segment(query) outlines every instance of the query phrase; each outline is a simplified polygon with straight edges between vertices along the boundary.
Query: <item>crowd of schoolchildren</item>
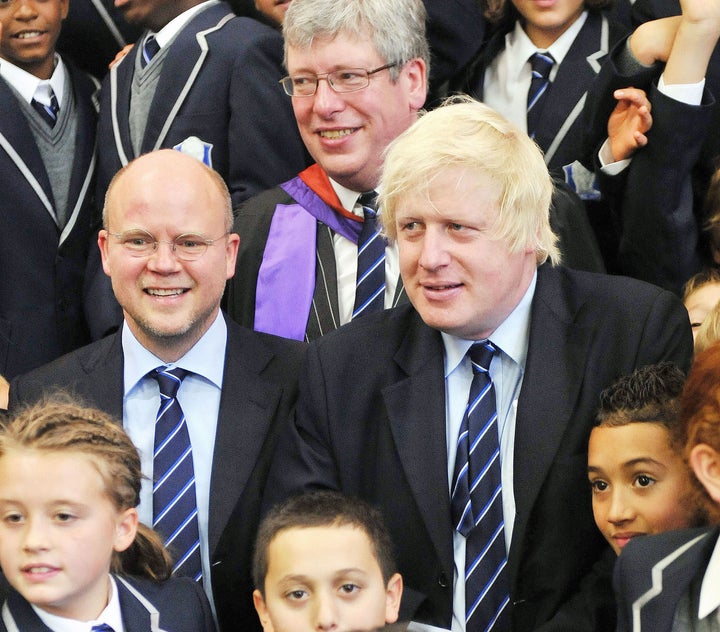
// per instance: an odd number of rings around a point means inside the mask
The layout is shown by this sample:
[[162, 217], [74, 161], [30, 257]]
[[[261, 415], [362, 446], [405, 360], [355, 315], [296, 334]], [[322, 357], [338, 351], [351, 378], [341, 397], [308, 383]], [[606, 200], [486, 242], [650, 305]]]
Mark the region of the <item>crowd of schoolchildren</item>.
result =
[[[0, 409], [10, 407], [0, 432], [0, 630], [98, 632], [426, 630], [720, 631], [720, 107], [720, 1], [709, 0], [152, 0], [0, 0]], [[484, 340], [495, 354], [484, 369], [496, 408], [502, 561], [485, 588], [510, 581], [494, 615], [479, 622], [472, 603], [471, 535], [451, 526], [461, 454], [472, 472], [472, 412], [463, 410], [480, 363], [453, 348], [458, 339]], [[476, 261], [466, 254], [495, 225], [461, 221], [486, 193], [503, 209], [546, 204], [548, 227], [532, 224], [538, 243], [527, 247], [530, 275], [507, 276], [490, 257], [512, 264], [525, 216], [498, 229], [511, 246]], [[574, 367], [568, 429], [545, 430], [544, 419], [565, 414], [557, 392], [539, 393], [537, 411], [522, 404], [538, 370], [535, 340], [555, 335], [541, 308], [564, 324], [585, 317], [584, 327], [562, 329], [562, 348], [544, 362]], [[412, 376], [443, 372], [445, 391], [435, 398], [446, 422], [437, 436], [411, 421], [423, 415], [420, 392], [363, 371], [390, 342], [373, 336], [393, 329], [408, 337], [384, 359]], [[584, 366], [581, 348], [603, 345], [601, 324], [622, 301], [625, 318], [664, 319], [664, 324], [629, 323], [616, 344], [637, 343], [615, 367], [611, 348], [602, 367]], [[586, 552], [561, 572], [532, 549], [557, 522], [578, 520], [578, 538], [586, 538], [593, 517], [597, 532], [567, 550]], [[525, 503], [522, 444], [547, 440], [549, 459], [539, 470], [562, 504]], [[488, 153], [518, 133], [539, 146], [549, 181], [536, 187], [535, 166], [507, 167]], [[476, 292], [467, 325], [456, 326], [458, 287], [470, 284], [484, 274], [488, 293]], [[557, 284], [567, 315], [548, 298], [548, 268], [559, 265], [593, 274]], [[418, 484], [432, 452], [408, 446], [440, 440], [440, 484]], [[445, 150], [432, 113], [455, 109], [466, 128], [447, 126], [451, 149]], [[156, 492], [189, 462], [187, 479], [159, 509]], [[188, 517], [168, 532], [163, 518], [186, 499], [193, 496]], [[628, 276], [656, 286], [630, 285], [614, 294], [603, 285], [609, 275]], [[425, 338], [413, 328], [419, 320], [442, 333], [424, 357]], [[405, 525], [409, 488], [419, 516], [439, 524]], [[160, 480], [158, 455], [186, 441]], [[430, 273], [458, 261], [462, 281]], [[464, 134], [485, 151], [477, 160], [458, 141]], [[472, 115], [492, 126], [500, 141], [472, 127]], [[610, 298], [579, 305], [594, 284]], [[500, 123], [486, 110], [462, 112], [479, 100], [503, 116]], [[161, 442], [157, 438], [163, 417], [178, 422]], [[206, 294], [181, 310], [175, 304], [201, 289]], [[473, 489], [491, 465], [469, 488], [466, 511], [475, 512]], [[520, 423], [535, 413], [541, 421], [531, 430]], [[345, 442], [362, 433], [357, 456]], [[383, 463], [401, 462], [408, 480]], [[184, 550], [189, 524], [194, 546]], [[486, 317], [483, 302], [498, 306]]]

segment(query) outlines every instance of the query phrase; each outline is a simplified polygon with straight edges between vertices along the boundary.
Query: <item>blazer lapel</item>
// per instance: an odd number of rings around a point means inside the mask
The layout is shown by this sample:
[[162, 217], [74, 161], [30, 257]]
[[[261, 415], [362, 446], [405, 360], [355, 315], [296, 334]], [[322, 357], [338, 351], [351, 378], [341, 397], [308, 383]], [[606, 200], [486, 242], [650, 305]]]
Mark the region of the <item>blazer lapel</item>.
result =
[[26, 600], [13, 590], [9, 595], [2, 607], [2, 620], [4, 625], [8, 632], [53, 632], [42, 621], [37, 615]]
[[[172, 42], [166, 58], [149, 114], [142, 145], [142, 153], [161, 148], [176, 117], [195, 81], [209, 52], [209, 46], [206, 39], [207, 35], [220, 28], [235, 15], [222, 11], [222, 17], [217, 21], [217, 10], [212, 6], [198, 13], [191, 21], [177, 36], [176, 40]], [[207, 95], [207, 99], [213, 99], [214, 95]]]
[[239, 327], [226, 318], [228, 326], [228, 335], [222, 393], [218, 418], [211, 479], [209, 539], [210, 553], [214, 551], [231, 514], [244, 490], [258, 459], [258, 455], [264, 444], [283, 390], [263, 377], [262, 372], [274, 356], [253, 333]]
[[381, 390], [391, 429], [400, 460], [426, 528], [435, 546], [439, 558], [444, 562], [452, 560], [452, 536], [453, 528], [451, 524], [447, 466], [445, 408], [444, 357], [442, 341], [439, 333], [425, 325], [414, 311], [408, 330], [395, 356], [395, 361], [408, 376]]
[[94, 81], [69, 68], [72, 84], [75, 88], [75, 98], [77, 117], [77, 132], [68, 199], [69, 216], [60, 238], [60, 244], [64, 241], [72, 231], [77, 221], [80, 212], [87, 199], [95, 173], [96, 155], [95, 149], [96, 103], [97, 91], [99, 87]]
[[[47, 214], [57, 226], [57, 219], [54, 207], [54, 201], [49, 179], [41, 156], [27, 121], [21, 110], [14, 92], [4, 80], [0, 79], [0, 131], [0, 150], [5, 153], [31, 188], [44, 208]], [[27, 209], [35, 208], [36, 204], [28, 203]]]
[[[509, 566], [511, 577], [515, 577], [519, 561], [518, 556], [526, 539], [527, 520], [560, 444], [566, 427], [570, 423], [580, 386], [577, 376], [584, 374], [588, 348], [592, 338], [584, 328], [573, 323], [574, 317], [560, 294], [559, 285], [547, 279], [556, 272], [547, 266], [538, 269], [538, 280], [532, 305], [529, 344], [525, 371], [517, 409], [514, 454], [514, 495], [518, 518], [513, 530], [513, 544], [510, 549]], [[533, 458], [522, 459], [529, 453]]]
[[545, 154], [545, 162], [550, 164], [571, 128], [582, 114], [587, 89], [594, 78], [600, 72], [601, 60], [609, 52], [610, 42], [610, 31], [608, 19], [600, 13], [590, 12], [586, 21], [559, 67], [558, 72], [547, 95], [541, 116], [540, 133], [534, 138]]
[[112, 122], [113, 138], [116, 152], [122, 167], [129, 163], [135, 156], [131, 140], [129, 119], [132, 83], [134, 73], [135, 61], [142, 37], [125, 56], [121, 61], [113, 66], [109, 73], [110, 105]]

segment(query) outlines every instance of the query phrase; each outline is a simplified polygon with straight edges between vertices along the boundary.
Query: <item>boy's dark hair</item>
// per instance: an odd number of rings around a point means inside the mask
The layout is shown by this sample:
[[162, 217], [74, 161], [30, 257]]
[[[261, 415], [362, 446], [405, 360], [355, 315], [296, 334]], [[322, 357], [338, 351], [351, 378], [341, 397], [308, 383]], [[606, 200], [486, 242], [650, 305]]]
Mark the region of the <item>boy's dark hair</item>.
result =
[[281, 531], [294, 528], [331, 527], [351, 526], [362, 530], [368, 536], [386, 584], [397, 570], [392, 543], [381, 514], [376, 508], [359, 498], [351, 497], [335, 491], [315, 491], [293, 497], [274, 507], [261, 522], [256, 539], [253, 560], [253, 580], [256, 588], [264, 594], [264, 584], [268, 569], [268, 549], [271, 542]]
[[638, 422], [648, 422], [662, 425], [667, 429], [672, 445], [681, 449], [684, 443], [684, 435], [679, 419], [679, 398], [682, 392], [686, 375], [675, 364], [666, 361], [636, 369], [631, 373], [620, 378], [603, 391], [600, 396], [600, 406], [597, 415], [596, 426], [616, 427]]

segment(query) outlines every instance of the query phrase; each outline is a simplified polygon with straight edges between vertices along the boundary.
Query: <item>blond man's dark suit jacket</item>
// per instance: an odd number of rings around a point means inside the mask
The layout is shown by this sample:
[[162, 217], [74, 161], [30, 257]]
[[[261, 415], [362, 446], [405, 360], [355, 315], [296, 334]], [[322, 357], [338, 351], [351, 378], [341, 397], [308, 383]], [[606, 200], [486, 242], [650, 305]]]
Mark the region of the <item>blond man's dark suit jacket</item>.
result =
[[[259, 516], [259, 506], [279, 429], [279, 423], [290, 415], [297, 394], [297, 370], [305, 348], [301, 343], [247, 330], [226, 318], [228, 333], [222, 394], [218, 419], [210, 489], [209, 547], [211, 554], [213, 596], [221, 629], [230, 631], [259, 629], [259, 623], [252, 604], [251, 551]], [[81, 349], [14, 381], [11, 385], [10, 412], [20, 404], [35, 400], [56, 388], [68, 390], [86, 402], [122, 419], [123, 406], [123, 355], [119, 332]]]
[[[162, 583], [127, 577], [115, 577], [125, 632], [214, 632], [216, 629], [207, 599], [200, 586], [187, 578], [170, 580]], [[0, 632], [52, 632], [37, 615], [26, 600], [12, 590], [3, 605], [0, 621]]]
[[696, 529], [675, 531], [633, 539], [623, 550], [616, 564], [614, 582], [618, 605], [618, 623], [617, 632], [671, 632], [676, 607], [693, 583], [702, 579], [717, 542], [720, 528], [714, 527], [710, 529]]
[[[574, 595], [596, 561], [609, 549], [594, 524], [587, 478], [587, 442], [602, 389], [636, 367], [668, 359], [687, 368], [693, 345], [686, 310], [675, 296], [656, 287], [625, 278], [585, 273], [545, 265], [540, 268], [532, 306], [528, 355], [517, 411], [514, 453], [514, 495], [517, 509], [509, 558], [513, 630], [596, 630], [601, 621], [614, 620], [614, 604], [602, 611], [604, 595], [593, 592]], [[266, 507], [291, 494], [314, 488], [332, 488], [363, 497], [381, 508], [395, 545], [405, 585], [400, 619], [413, 618], [449, 629], [452, 620], [453, 550], [446, 449], [444, 354], [440, 333], [426, 326], [410, 305], [358, 320], [311, 343], [303, 370], [295, 421], [282, 436], [267, 486]], [[612, 596], [611, 580], [608, 572], [605, 592]]]

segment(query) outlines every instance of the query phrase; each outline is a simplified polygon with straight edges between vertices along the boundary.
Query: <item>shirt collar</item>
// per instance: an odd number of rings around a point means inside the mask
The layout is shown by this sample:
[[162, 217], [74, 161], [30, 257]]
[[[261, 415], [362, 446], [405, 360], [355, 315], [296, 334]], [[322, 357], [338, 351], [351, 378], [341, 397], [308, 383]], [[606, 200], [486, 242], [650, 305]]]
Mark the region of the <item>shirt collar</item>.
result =
[[49, 628], [55, 632], [89, 632], [93, 626], [105, 623], [117, 632], [123, 632], [124, 628], [122, 621], [122, 617], [118, 591], [114, 578], [110, 574], [110, 591], [109, 602], [97, 619], [89, 621], [79, 621], [58, 616], [47, 612], [31, 604], [32, 608], [44, 624]]
[[175, 363], [165, 363], [143, 346], [134, 335], [126, 323], [123, 324], [121, 337], [124, 360], [124, 397], [151, 371], [162, 365], [183, 368], [210, 381], [218, 388], [222, 388], [227, 337], [227, 327], [223, 316], [220, 311], [215, 320], [205, 333], [189, 351]]
[[[361, 195], [361, 192], [357, 192], [347, 188], [332, 179], [329, 176], [328, 179], [343, 207], [347, 210], [361, 217], [363, 216], [362, 206], [360, 208], [358, 201]], [[376, 187], [374, 191], [379, 192], [379, 187]]]
[[529, 38], [523, 29], [520, 20], [516, 20], [514, 29], [507, 34], [505, 40], [505, 47], [515, 65], [511, 70], [514, 79], [518, 81], [531, 55], [538, 51], [549, 52], [555, 60], [553, 71], [561, 64], [587, 19], [588, 11], [583, 11], [576, 21], [547, 49], [539, 49]]
[[159, 31], [155, 35], [156, 40], [161, 48], [167, 45], [197, 13], [212, 4], [216, 4], [218, 0], [208, 0], [190, 8], [174, 18], [169, 22]]
[[706, 569], [703, 579], [700, 592], [698, 618], [703, 619], [720, 607], [720, 593], [717, 588], [720, 586], [720, 539], [718, 539], [713, 552]]
[[54, 58], [55, 62], [55, 67], [51, 78], [47, 80], [42, 80], [4, 59], [0, 59], [0, 76], [8, 82], [21, 96], [28, 104], [32, 101], [38, 86], [43, 82], [49, 83], [55, 93], [59, 106], [63, 107], [65, 84], [65, 66], [60, 56], [56, 53]]
[[[524, 370], [527, 353], [532, 302], [537, 280], [537, 270], [532, 279], [525, 293], [515, 308], [496, 329], [489, 338], [490, 341]], [[462, 339], [447, 333], [441, 332], [445, 349], [445, 374], [446, 378], [454, 371], [463, 359], [472, 345], [475, 341]]]

